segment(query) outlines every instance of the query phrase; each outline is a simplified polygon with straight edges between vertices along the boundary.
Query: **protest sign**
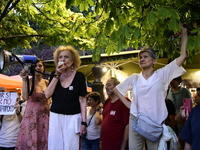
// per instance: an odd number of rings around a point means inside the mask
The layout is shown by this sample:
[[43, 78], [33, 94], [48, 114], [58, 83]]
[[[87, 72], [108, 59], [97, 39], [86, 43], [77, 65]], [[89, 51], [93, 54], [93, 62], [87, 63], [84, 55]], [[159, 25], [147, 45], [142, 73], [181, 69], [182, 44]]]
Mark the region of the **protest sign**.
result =
[[11, 115], [15, 113], [15, 107], [14, 109], [16, 101], [17, 97], [17, 93], [15, 92], [0, 92], [0, 115]]

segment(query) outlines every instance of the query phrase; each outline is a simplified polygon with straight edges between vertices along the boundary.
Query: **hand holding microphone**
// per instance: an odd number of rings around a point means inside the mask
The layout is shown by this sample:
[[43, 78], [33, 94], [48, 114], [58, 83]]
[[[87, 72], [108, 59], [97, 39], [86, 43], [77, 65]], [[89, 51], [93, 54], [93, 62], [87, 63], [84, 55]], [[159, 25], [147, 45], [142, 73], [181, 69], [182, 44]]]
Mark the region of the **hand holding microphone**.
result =
[[66, 68], [65, 63], [61, 61], [62, 62], [58, 62], [58, 64], [56, 68], [56, 75], [61, 75]]

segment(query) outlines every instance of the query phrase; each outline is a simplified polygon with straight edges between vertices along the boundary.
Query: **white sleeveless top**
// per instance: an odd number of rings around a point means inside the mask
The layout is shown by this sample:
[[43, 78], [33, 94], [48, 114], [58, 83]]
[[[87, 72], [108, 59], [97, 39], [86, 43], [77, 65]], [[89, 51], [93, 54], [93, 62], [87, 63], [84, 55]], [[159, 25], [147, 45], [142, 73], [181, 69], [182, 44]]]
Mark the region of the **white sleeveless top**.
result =
[[[96, 112], [93, 117], [92, 117], [93, 116], [89, 114], [89, 111], [90, 107], [87, 107], [87, 124], [88, 124], [90, 125], [88, 125], [87, 130], [87, 137], [85, 137], [89, 140], [94, 140], [100, 138], [100, 133], [101, 125], [96, 125], [95, 120], [96, 116]], [[92, 118], [92, 119], [90, 123], [90, 124], [89, 123], [89, 122], [91, 118], [91, 116]]]

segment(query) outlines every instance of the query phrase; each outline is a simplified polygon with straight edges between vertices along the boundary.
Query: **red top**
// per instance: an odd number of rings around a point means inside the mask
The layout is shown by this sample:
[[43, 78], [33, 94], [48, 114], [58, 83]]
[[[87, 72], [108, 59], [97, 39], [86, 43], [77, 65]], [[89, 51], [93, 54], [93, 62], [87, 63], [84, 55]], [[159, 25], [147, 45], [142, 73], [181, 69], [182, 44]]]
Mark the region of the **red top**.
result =
[[111, 98], [108, 98], [105, 102], [103, 112], [102, 111], [103, 119], [101, 132], [102, 150], [120, 150], [121, 144], [123, 139], [124, 133], [125, 128], [128, 123], [129, 125], [129, 112], [130, 110], [119, 100], [115, 101], [117, 102], [111, 103]]

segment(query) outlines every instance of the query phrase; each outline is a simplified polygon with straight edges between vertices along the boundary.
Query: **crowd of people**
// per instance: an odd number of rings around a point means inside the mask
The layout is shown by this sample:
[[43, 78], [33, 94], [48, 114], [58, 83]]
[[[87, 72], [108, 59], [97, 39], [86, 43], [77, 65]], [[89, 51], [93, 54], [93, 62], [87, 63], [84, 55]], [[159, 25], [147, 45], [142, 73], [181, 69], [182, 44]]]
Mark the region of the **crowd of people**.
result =
[[[160, 136], [158, 141], [152, 142], [136, 131], [133, 127], [140, 115], [144, 115], [163, 127], [163, 135], [171, 130], [166, 130], [165, 125], [170, 126], [179, 139], [179, 150], [195, 150], [200, 148], [200, 130], [198, 130], [200, 123], [197, 118], [200, 114], [200, 88], [198, 88], [193, 100], [196, 105], [189, 114], [185, 109], [183, 99], [186, 98], [192, 100], [191, 94], [189, 90], [180, 86], [182, 81], [181, 76], [186, 72], [182, 65], [187, 57], [186, 47], [187, 41], [187, 29], [182, 27], [181, 49], [180, 56], [164, 67], [154, 71], [154, 65], [156, 62], [156, 54], [154, 50], [150, 48], [145, 48], [138, 53], [139, 63], [142, 70], [140, 74], [133, 74], [121, 83], [114, 77], [109, 78], [106, 83], [105, 88], [108, 98], [102, 104], [100, 93], [95, 91], [88, 93], [86, 87], [86, 81], [84, 75], [77, 70], [81, 63], [78, 52], [71, 46], [61, 46], [56, 49], [54, 53], [54, 62], [56, 67], [54, 72], [52, 72], [50, 80], [43, 79], [41, 73], [45, 72], [45, 67], [43, 61], [39, 60], [31, 70], [21, 69], [20, 74], [22, 81], [22, 96], [24, 103], [20, 106], [18, 100], [16, 100], [16, 113], [12, 115], [5, 115], [1, 116], [0, 136], [0, 150], [74, 150], [142, 150], [145, 148], [146, 150], [169, 149], [171, 145], [168, 142], [168, 147], [162, 147], [161, 143], [163, 136]], [[132, 88], [133, 99], [126, 98], [126, 92]], [[30, 72], [35, 74], [31, 79], [27, 78]], [[29, 86], [34, 87], [33, 92], [29, 94]], [[6, 88], [1, 87], [0, 92], [5, 92]]]

